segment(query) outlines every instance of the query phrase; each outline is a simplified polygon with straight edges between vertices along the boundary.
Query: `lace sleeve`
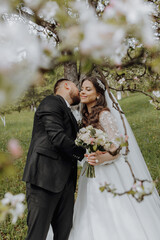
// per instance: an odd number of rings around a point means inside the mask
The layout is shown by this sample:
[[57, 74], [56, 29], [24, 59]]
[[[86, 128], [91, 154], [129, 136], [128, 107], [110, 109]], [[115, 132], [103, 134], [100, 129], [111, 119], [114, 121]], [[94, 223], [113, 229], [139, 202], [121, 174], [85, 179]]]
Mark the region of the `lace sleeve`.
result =
[[120, 146], [118, 145], [120, 144], [116, 141], [116, 137], [117, 138], [120, 136], [117, 125], [117, 122], [113, 115], [108, 111], [102, 111], [104, 112], [100, 113], [99, 120], [99, 122], [104, 131], [106, 132], [108, 136], [110, 141], [113, 142], [116, 147]]

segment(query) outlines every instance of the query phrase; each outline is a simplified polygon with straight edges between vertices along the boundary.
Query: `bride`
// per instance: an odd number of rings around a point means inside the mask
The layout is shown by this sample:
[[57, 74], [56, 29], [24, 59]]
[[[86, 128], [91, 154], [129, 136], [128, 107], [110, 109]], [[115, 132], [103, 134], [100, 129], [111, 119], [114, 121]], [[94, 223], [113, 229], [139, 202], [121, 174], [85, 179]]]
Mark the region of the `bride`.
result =
[[[135, 200], [132, 196], [126, 195], [114, 197], [112, 194], [106, 191], [102, 192], [99, 189], [100, 185], [106, 182], [114, 185], [118, 192], [124, 192], [132, 187], [133, 183], [133, 179], [128, 166], [125, 162], [123, 155], [119, 154], [114, 157], [108, 153], [96, 155], [92, 154], [88, 155], [88, 161], [90, 164], [95, 166], [95, 178], [87, 178], [84, 173], [86, 166], [86, 162], [84, 165], [79, 179], [78, 194], [74, 209], [73, 226], [70, 233], [69, 240], [153, 240], [160, 240], [160, 200], [156, 188], [152, 194], [152, 195], [144, 197], [144, 200], [140, 203]], [[112, 102], [109, 97], [104, 84], [98, 77], [87, 77], [82, 82], [80, 96], [83, 104], [82, 115], [82, 121], [84, 126], [91, 125], [106, 132], [113, 143], [112, 151], [118, 148], [118, 144], [115, 139], [121, 134], [125, 135], [122, 124], [118, 111], [112, 107]], [[129, 147], [130, 151], [128, 155], [128, 159], [137, 178], [152, 180], [131, 129], [125, 117], [124, 118], [129, 138]]]

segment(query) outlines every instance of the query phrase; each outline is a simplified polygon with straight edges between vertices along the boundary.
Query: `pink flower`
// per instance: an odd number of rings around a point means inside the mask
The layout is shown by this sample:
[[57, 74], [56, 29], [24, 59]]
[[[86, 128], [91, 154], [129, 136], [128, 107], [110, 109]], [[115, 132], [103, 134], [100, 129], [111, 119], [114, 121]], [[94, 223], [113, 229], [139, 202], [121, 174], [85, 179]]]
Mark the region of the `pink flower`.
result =
[[92, 144], [94, 144], [94, 140], [96, 140], [94, 138], [90, 138], [91, 145]]
[[136, 77], [135, 75], [134, 80], [138, 80], [137, 81], [139, 80], [137, 76]]
[[16, 139], [10, 139], [8, 143], [8, 150], [10, 153], [14, 158], [18, 158], [22, 156], [23, 152], [22, 147], [20, 145], [18, 140]]
[[129, 137], [127, 136], [129, 135], [125, 135], [125, 141], [127, 142]]
[[135, 183], [132, 187], [133, 191], [134, 190], [136, 189], [136, 185]]

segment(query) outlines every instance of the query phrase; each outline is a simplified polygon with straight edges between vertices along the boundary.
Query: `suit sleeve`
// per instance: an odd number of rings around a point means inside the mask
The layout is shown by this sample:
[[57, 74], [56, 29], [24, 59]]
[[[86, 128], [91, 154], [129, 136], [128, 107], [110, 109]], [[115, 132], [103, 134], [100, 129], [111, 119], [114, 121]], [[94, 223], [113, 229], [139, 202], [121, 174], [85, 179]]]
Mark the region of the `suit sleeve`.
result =
[[63, 122], [63, 111], [64, 111], [61, 105], [56, 103], [53, 104], [51, 110], [47, 105], [45, 111], [42, 110], [37, 112], [37, 114], [39, 117], [41, 121], [44, 126], [45, 130], [47, 133], [49, 141], [60, 151], [65, 154], [69, 157], [75, 160], [82, 160], [84, 157], [85, 149], [81, 147], [76, 146], [74, 141], [71, 139], [65, 134]]

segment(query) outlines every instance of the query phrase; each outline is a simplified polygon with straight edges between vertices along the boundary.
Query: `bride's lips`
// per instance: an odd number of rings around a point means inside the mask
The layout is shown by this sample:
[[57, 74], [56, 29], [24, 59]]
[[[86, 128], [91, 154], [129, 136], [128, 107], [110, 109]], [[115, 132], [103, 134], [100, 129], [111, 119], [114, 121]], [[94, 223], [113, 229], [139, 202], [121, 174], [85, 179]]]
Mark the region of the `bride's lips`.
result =
[[81, 98], [87, 98], [87, 96], [81, 96]]

